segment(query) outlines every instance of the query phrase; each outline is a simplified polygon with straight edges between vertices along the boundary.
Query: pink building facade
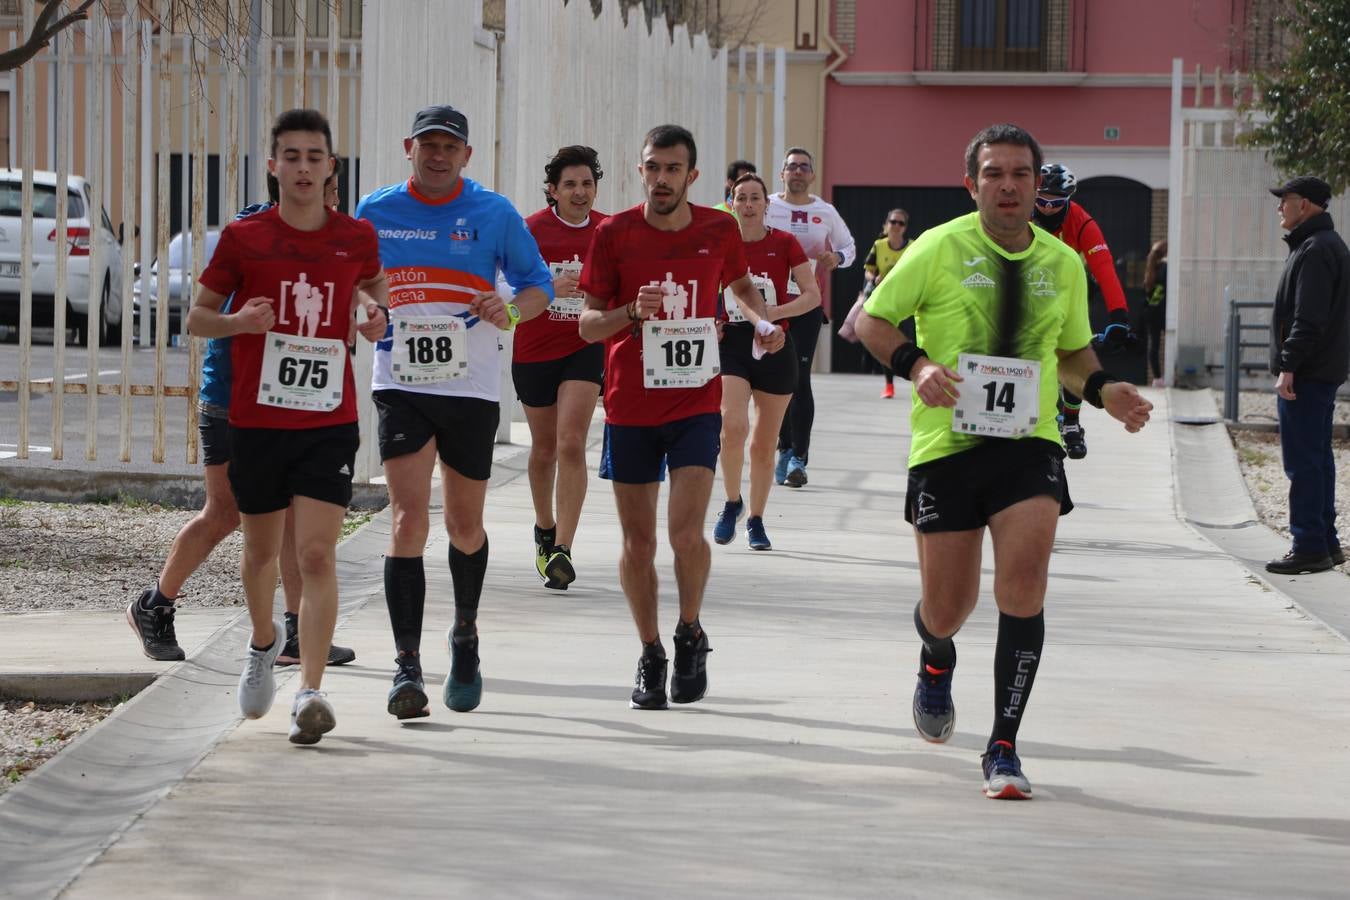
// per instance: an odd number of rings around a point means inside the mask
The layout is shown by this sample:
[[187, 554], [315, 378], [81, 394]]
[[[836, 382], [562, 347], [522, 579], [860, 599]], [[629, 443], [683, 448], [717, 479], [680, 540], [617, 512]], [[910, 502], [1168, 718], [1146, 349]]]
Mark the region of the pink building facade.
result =
[[[843, 51], [831, 60], [832, 72], [826, 82], [821, 194], [838, 205], [861, 248], [877, 237], [886, 211], [899, 205], [910, 213], [912, 234], [975, 208], [961, 185], [966, 144], [987, 124], [1010, 121], [1029, 129], [1043, 146], [1047, 161], [1069, 165], [1081, 183], [1077, 198], [1103, 227], [1134, 309], [1148, 246], [1166, 233], [1172, 59], [1182, 58], [1186, 73], [1243, 70], [1254, 51], [1246, 21], [1261, 4], [1239, 0], [1133, 0], [834, 0], [830, 35]], [[838, 314], [846, 310], [861, 284], [861, 267], [835, 274], [831, 308]], [[863, 362], [856, 349], [835, 339], [830, 367], [837, 371], [856, 370]]]

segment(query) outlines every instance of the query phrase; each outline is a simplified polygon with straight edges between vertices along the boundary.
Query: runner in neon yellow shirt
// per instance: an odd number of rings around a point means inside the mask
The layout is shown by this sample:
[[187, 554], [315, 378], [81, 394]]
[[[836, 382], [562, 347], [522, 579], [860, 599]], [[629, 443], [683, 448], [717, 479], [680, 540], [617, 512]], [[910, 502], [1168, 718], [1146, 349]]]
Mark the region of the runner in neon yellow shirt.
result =
[[[896, 325], [910, 316], [916, 316], [916, 340], [931, 360], [956, 370], [961, 352], [1030, 359], [1040, 363], [1039, 414], [1033, 435], [1059, 445], [1060, 439], [1056, 419], [1057, 378], [1056, 351], [1073, 351], [1088, 345], [1092, 336], [1087, 314], [1086, 279], [1078, 255], [1051, 234], [1032, 225], [1030, 246], [1018, 253], [1007, 252], [984, 232], [978, 211], [931, 229], [913, 243], [896, 265], [895, 276], [884, 279], [865, 303], [864, 312]], [[912, 438], [908, 463], [912, 467], [976, 446], [985, 439], [975, 434], [954, 432], [952, 408], [914, 403], [911, 414]], [[1011, 266], [1021, 271], [1021, 308], [1008, 314], [1017, 333], [1006, 343], [1001, 337], [1006, 272]]]
[[[994, 594], [1000, 615], [994, 661], [995, 722], [982, 759], [985, 796], [998, 799], [1028, 799], [1032, 794], [1015, 749], [1016, 737], [1039, 664], [1044, 641], [1044, 598], [1058, 517], [1072, 510], [1055, 419], [1057, 380], [1136, 432], [1147, 423], [1151, 406], [1134, 388], [1103, 372], [1089, 344], [1084, 276], [1075, 255], [1029, 222], [1043, 156], [1032, 135], [1013, 125], [994, 125], [978, 133], [967, 148], [965, 184], [978, 211], [924, 233], [865, 305], [854, 328], [869, 352], [914, 383], [911, 454], [905, 517], [916, 530], [922, 590], [913, 618], [923, 646], [912, 711], [917, 730], [928, 741], [944, 743], [955, 729], [951, 685], [956, 656], [953, 638], [978, 602], [984, 530], [989, 528], [995, 551]], [[897, 325], [911, 313], [916, 317], [917, 341], [908, 341]]]

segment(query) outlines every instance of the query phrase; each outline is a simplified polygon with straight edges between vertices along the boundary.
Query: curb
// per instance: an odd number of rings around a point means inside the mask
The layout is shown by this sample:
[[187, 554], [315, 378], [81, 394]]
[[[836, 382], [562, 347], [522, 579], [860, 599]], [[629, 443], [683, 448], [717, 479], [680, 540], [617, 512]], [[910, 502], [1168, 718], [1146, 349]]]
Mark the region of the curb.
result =
[[155, 681], [159, 673], [145, 672], [95, 672], [91, 673], [44, 673], [0, 674], [0, 700], [20, 700], [48, 704], [82, 703], [110, 699], [124, 699], [138, 694]]

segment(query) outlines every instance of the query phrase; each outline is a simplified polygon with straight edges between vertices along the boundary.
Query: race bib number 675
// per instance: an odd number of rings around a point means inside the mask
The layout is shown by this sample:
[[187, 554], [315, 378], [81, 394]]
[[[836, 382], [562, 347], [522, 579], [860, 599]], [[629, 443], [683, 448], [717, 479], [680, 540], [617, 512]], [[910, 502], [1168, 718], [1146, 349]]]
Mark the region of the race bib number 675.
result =
[[998, 437], [1020, 437], [1033, 433], [1038, 423], [1039, 414], [1040, 362], [1031, 360], [971, 354], [960, 354], [957, 371], [963, 376], [958, 399], [953, 413], [952, 430], [959, 433]]
[[644, 323], [642, 350], [645, 388], [700, 388], [720, 373], [720, 361], [715, 322], [710, 317], [678, 320], [649, 320]]
[[257, 401], [261, 405], [301, 410], [326, 412], [337, 408], [342, 401], [347, 349], [341, 339], [310, 338], [273, 332], [265, 334], [264, 349]]

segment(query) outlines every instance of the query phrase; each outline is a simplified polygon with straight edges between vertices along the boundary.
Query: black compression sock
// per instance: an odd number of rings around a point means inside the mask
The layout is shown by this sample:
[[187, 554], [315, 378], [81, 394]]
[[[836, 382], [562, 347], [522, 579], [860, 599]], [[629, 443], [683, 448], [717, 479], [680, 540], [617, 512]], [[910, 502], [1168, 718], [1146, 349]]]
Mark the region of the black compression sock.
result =
[[921, 652], [921, 661], [923, 665], [940, 670], [948, 670], [955, 666], [956, 652], [953, 639], [954, 635], [943, 638], [936, 637], [929, 632], [922, 620], [920, 612], [921, 604], [916, 604], [914, 612], [914, 623], [923, 645]]
[[1042, 612], [1024, 619], [1000, 612], [994, 664], [995, 690], [995, 717], [990, 742], [1005, 741], [1014, 746], [1021, 721], [1040, 661], [1044, 640], [1044, 616]]
[[414, 654], [419, 652], [425, 602], [425, 579], [423, 557], [386, 557], [384, 565], [384, 581], [386, 600], [396, 647], [399, 652]]
[[476, 620], [480, 597], [488, 560], [488, 541], [485, 535], [483, 544], [479, 550], [473, 553], [465, 553], [451, 544], [449, 550], [449, 565], [454, 590], [456, 623], [457, 631], [462, 624], [471, 630]]

